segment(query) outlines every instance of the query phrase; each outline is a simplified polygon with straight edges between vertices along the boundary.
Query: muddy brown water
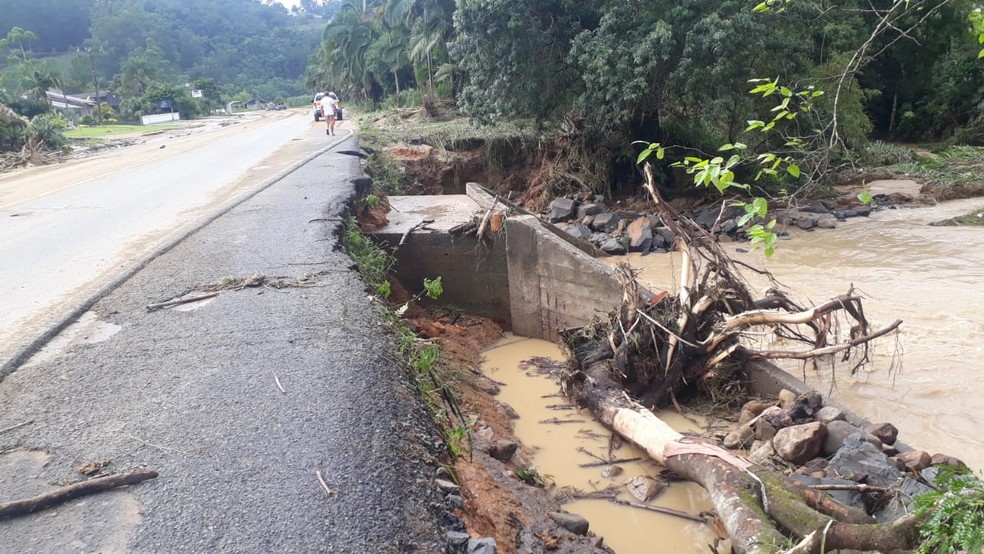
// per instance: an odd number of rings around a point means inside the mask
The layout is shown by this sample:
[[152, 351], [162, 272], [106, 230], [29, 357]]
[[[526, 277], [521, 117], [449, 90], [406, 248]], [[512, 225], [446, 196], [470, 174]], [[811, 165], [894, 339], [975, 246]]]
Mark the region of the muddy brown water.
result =
[[[482, 371], [488, 376], [503, 385], [497, 398], [513, 407], [521, 416], [515, 423], [515, 434], [523, 444], [535, 450], [532, 464], [541, 474], [549, 476], [558, 487], [574, 487], [583, 491], [601, 490], [611, 485], [622, 486], [621, 499], [634, 500], [624, 489], [624, 480], [639, 475], [656, 475], [660, 469], [643, 452], [626, 444], [611, 453], [615, 459], [642, 458], [640, 462], [620, 464], [624, 473], [607, 479], [602, 473], [603, 467], [584, 468], [580, 465], [598, 461], [578, 449], [583, 449], [608, 460], [610, 432], [592, 418], [587, 411], [560, 410], [549, 407], [566, 404], [565, 399], [557, 397], [559, 386], [557, 379], [520, 368], [522, 362], [537, 356], [563, 361], [563, 353], [557, 345], [546, 341], [508, 336], [483, 353]], [[588, 518], [593, 533], [604, 537], [605, 543], [621, 554], [668, 552], [679, 554], [707, 552], [715, 537], [709, 526], [635, 508], [616, 505], [602, 499], [581, 499], [564, 505], [564, 509]], [[713, 508], [705, 490], [693, 483], [675, 483], [650, 503], [696, 515]], [[670, 413], [659, 415], [680, 432], [701, 432], [701, 422]], [[559, 424], [542, 423], [554, 419], [578, 422]]]
[[[897, 342], [891, 337], [878, 341], [872, 366], [852, 377], [847, 369], [835, 370], [833, 391], [829, 366], [816, 370], [798, 363], [786, 363], [785, 368], [869, 420], [893, 422], [900, 430], [900, 440], [931, 453], [942, 452], [961, 458], [979, 473], [984, 467], [984, 419], [980, 398], [984, 391], [984, 227], [930, 227], [928, 223], [968, 213], [984, 205], [984, 199], [968, 199], [927, 207], [875, 211], [870, 218], [858, 218], [838, 223], [837, 229], [808, 232], [792, 229], [790, 239], [781, 241], [774, 256], [767, 260], [760, 251], [737, 252], [750, 247], [746, 242], [726, 245], [737, 259], [768, 270], [793, 291], [799, 300], [820, 302], [847, 291], [852, 283], [866, 296], [864, 310], [876, 329], [898, 319], [904, 320], [897, 343], [901, 351], [901, 371], [890, 374]], [[679, 265], [675, 253], [604, 259], [609, 264], [626, 258], [632, 266], [643, 270], [641, 280], [660, 290], [675, 290]], [[753, 287], [764, 288], [763, 280], [750, 279]]]

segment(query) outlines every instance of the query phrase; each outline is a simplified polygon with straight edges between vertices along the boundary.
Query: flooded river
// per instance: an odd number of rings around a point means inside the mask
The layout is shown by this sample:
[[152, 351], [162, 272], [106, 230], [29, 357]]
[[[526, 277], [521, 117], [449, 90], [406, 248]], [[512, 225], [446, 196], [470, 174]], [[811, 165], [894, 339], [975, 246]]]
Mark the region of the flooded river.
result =
[[[801, 303], [820, 302], [847, 291], [852, 283], [866, 296], [865, 311], [875, 330], [897, 319], [904, 319], [899, 343], [903, 351], [901, 373], [888, 375], [896, 342], [891, 336], [879, 341], [873, 366], [852, 378], [847, 368], [836, 374], [836, 387], [830, 397], [872, 420], [893, 422], [900, 430], [900, 440], [931, 453], [942, 452], [961, 458], [977, 471], [984, 469], [984, 415], [980, 398], [984, 393], [984, 227], [929, 227], [927, 223], [965, 214], [984, 205], [984, 198], [950, 202], [932, 207], [875, 211], [870, 218], [857, 218], [838, 223], [838, 229], [809, 232], [792, 229], [790, 239], [781, 241], [774, 257], [766, 260], [760, 250], [741, 254], [738, 249], [749, 249], [749, 244], [728, 244], [737, 259], [768, 270], [792, 290]], [[673, 254], [629, 255], [628, 262], [644, 271], [640, 279], [661, 290], [674, 290], [678, 268]], [[816, 374], [811, 367], [805, 371], [808, 382], [825, 394], [830, 391], [829, 372]], [[805, 370], [801, 364], [785, 365], [790, 372], [802, 377]]]

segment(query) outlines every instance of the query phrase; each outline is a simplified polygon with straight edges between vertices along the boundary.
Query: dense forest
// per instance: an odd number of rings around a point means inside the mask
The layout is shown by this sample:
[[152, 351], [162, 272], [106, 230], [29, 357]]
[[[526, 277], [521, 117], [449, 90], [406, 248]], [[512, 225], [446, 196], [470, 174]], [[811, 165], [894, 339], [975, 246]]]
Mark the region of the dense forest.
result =
[[[726, 143], [748, 142], [749, 152], [804, 152], [824, 147], [823, 159], [805, 160], [804, 173], [842, 163], [873, 138], [894, 141], [948, 140], [973, 144], [984, 143], [984, 61], [978, 61], [980, 9], [970, 0], [709, 0], [525, 0], [519, 3], [481, 0], [346, 0], [329, 24], [322, 43], [307, 72], [308, 84], [339, 86], [348, 96], [379, 100], [411, 87], [423, 92], [424, 100], [448, 100], [477, 123], [491, 123], [504, 116], [575, 128], [593, 144], [622, 150], [622, 158], [631, 164], [635, 157], [628, 145], [638, 138], [683, 147], [677, 161], [689, 152], [713, 152]], [[750, 95], [752, 79], [764, 79], [767, 86]], [[748, 133], [756, 120], [761, 130], [781, 129], [781, 133]]]

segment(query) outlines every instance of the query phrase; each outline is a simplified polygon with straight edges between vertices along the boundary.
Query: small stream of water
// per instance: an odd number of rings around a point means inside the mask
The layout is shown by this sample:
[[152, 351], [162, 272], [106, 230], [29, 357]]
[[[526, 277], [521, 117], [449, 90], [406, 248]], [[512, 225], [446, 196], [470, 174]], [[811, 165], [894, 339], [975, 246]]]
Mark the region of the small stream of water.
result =
[[[508, 336], [483, 354], [482, 370], [488, 376], [503, 385], [497, 399], [512, 406], [521, 416], [515, 423], [515, 435], [525, 445], [535, 450], [533, 464], [541, 474], [549, 475], [559, 487], [572, 486], [583, 491], [603, 490], [610, 485], [622, 486], [625, 480], [638, 475], [657, 475], [660, 468], [641, 451], [627, 444], [612, 453], [613, 458], [621, 459], [639, 457], [644, 461], [620, 464], [624, 472], [608, 479], [602, 475], [603, 467], [582, 468], [580, 464], [596, 462], [594, 458], [578, 450], [583, 448], [607, 460], [610, 432], [584, 411], [557, 410], [549, 407], [567, 403], [565, 399], [557, 397], [559, 385], [555, 379], [521, 369], [521, 363], [535, 357], [564, 360], [563, 354], [558, 346], [546, 341]], [[710, 526], [630, 507], [614, 505], [606, 500], [584, 499], [565, 504], [564, 509], [588, 518], [593, 532], [605, 538], [605, 543], [620, 554], [650, 554], [654, 552], [682, 554], [707, 552], [715, 537]], [[650, 504], [676, 509], [694, 515], [713, 509], [706, 491], [695, 483], [674, 483]], [[680, 432], [692, 431], [701, 432], [696, 423], [673, 413], [662, 413], [661, 417]], [[541, 422], [554, 418], [564, 420], [583, 420], [577, 423], [553, 424]], [[635, 501], [623, 488], [620, 498]]]
[[[896, 343], [890, 336], [877, 342], [874, 364], [853, 378], [845, 368], [836, 373], [836, 386], [831, 397], [871, 420], [893, 422], [900, 430], [900, 439], [914, 447], [959, 457], [977, 471], [984, 469], [984, 416], [980, 409], [984, 386], [984, 229], [977, 227], [930, 227], [927, 223], [965, 214], [984, 205], [983, 199], [968, 199], [930, 207], [875, 211], [870, 218], [858, 218], [838, 223], [838, 229], [809, 232], [791, 229], [791, 239], [781, 241], [773, 258], [766, 260], [760, 251], [741, 253], [738, 249], [749, 249], [747, 242], [726, 245], [737, 259], [768, 270], [804, 303], [820, 302], [847, 291], [852, 282], [865, 296], [865, 313], [876, 329], [899, 319], [904, 320], [899, 340], [902, 351], [902, 372], [888, 376]], [[641, 280], [660, 290], [675, 290], [679, 268], [675, 254], [632, 255], [627, 258], [631, 266], [643, 269]], [[815, 373], [812, 366], [805, 371], [808, 382], [824, 394], [830, 391], [830, 371]], [[803, 365], [794, 363], [784, 366], [794, 375], [803, 376]], [[761, 290], [766, 282], [749, 277], [750, 282]], [[606, 263], [617, 263], [621, 258], [605, 258]]]

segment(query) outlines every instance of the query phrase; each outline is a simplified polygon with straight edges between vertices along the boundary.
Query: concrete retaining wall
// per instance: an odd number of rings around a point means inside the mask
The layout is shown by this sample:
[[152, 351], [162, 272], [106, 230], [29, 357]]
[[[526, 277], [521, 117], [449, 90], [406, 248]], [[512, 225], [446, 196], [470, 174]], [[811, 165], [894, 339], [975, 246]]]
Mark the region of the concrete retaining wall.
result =
[[620, 304], [621, 292], [612, 269], [592, 258], [546, 229], [536, 217], [523, 215], [509, 218], [505, 224], [508, 267], [508, 278], [513, 331], [523, 336], [558, 341], [560, 330], [587, 324], [595, 317], [603, 317]]
[[[493, 236], [493, 241], [480, 244], [474, 236], [454, 237], [447, 233], [416, 232], [409, 236], [406, 242], [396, 250], [397, 268], [396, 274], [401, 284], [414, 295], [422, 289], [424, 278], [442, 277], [443, 294], [439, 302], [457, 307], [464, 311], [489, 317], [508, 330], [511, 326], [510, 303], [510, 291], [507, 274], [506, 241], [503, 232]], [[403, 233], [388, 233], [384, 232], [374, 233], [375, 239], [385, 244], [394, 245], [399, 244]]]

